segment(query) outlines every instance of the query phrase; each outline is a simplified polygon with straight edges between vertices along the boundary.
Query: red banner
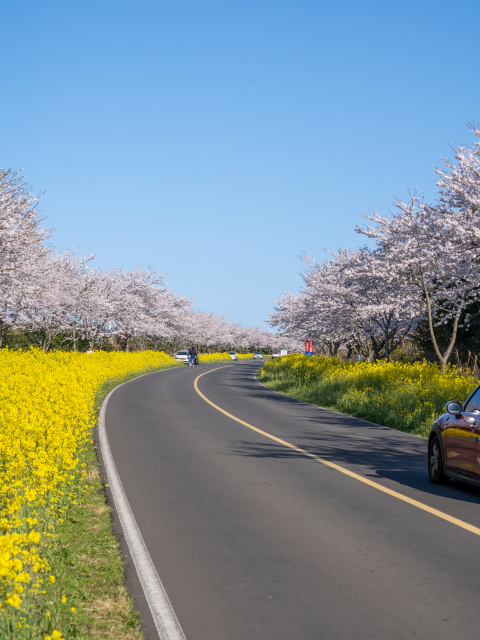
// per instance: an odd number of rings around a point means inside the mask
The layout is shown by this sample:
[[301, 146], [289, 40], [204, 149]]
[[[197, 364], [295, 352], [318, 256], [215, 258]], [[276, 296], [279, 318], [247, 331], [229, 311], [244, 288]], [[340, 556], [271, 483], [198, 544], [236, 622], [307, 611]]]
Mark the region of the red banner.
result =
[[314, 341], [312, 340], [306, 340], [305, 345], [305, 353], [308, 354], [313, 354], [314, 352]]

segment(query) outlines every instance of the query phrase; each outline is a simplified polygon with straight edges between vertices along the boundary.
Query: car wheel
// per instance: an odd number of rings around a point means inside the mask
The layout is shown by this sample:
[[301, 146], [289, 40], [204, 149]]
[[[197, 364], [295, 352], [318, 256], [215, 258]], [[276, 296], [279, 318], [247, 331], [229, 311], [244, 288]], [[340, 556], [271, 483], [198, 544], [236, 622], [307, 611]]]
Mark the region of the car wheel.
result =
[[428, 454], [428, 472], [430, 481], [434, 484], [445, 484], [449, 482], [449, 478], [444, 474], [442, 457], [439, 439], [436, 435], [429, 441]]

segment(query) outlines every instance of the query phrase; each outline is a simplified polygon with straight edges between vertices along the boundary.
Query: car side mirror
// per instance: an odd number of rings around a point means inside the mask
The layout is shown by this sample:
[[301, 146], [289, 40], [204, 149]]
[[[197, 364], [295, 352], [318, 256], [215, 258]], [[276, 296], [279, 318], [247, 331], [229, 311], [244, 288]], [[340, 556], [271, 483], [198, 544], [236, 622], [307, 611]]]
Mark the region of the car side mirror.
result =
[[462, 412], [463, 407], [461, 402], [456, 401], [451, 401], [446, 404], [446, 410], [449, 414], [458, 415]]

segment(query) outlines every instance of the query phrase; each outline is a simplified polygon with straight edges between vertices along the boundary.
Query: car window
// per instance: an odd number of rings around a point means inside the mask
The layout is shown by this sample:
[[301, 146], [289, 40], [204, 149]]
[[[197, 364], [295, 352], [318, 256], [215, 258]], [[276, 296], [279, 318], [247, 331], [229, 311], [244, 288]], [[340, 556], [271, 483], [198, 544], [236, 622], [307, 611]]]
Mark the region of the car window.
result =
[[188, 355], [187, 351], [180, 351], [176, 354], [179, 355]]
[[480, 413], [480, 387], [479, 387], [471, 398], [466, 406], [465, 411], [470, 412], [475, 411], [479, 411]]

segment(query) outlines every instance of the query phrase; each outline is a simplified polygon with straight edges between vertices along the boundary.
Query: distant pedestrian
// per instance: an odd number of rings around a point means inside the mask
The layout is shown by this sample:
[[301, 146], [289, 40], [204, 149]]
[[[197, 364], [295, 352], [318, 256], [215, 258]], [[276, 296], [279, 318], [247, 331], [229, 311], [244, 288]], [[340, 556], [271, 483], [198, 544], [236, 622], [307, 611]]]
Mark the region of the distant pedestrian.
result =
[[194, 366], [196, 361], [197, 355], [196, 351], [194, 347], [191, 347], [188, 351], [188, 358], [189, 366]]

